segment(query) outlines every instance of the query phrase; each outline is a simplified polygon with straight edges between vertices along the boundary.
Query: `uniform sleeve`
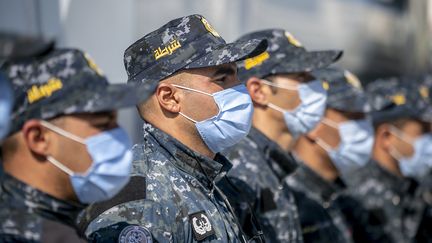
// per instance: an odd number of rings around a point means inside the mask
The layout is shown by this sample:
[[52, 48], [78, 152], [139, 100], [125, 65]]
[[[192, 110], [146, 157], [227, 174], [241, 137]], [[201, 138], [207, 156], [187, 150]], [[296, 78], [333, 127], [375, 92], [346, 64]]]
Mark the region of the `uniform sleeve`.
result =
[[164, 209], [160, 204], [150, 200], [145, 199], [124, 203], [111, 208], [100, 215], [91, 222], [88, 226], [85, 233], [89, 242], [133, 242], [138, 239], [141, 239], [137, 242], [157, 242], [161, 243], [166, 242], [178, 242], [175, 235], [173, 234], [172, 225], [164, 213]]

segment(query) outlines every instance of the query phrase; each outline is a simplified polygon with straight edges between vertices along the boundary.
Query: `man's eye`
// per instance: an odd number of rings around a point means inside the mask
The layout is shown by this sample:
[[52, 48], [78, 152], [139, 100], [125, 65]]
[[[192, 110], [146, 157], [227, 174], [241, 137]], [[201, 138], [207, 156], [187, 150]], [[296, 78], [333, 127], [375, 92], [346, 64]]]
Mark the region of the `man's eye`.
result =
[[226, 80], [226, 76], [222, 76], [220, 77], [219, 77], [215, 80], [218, 82], [225, 82]]
[[95, 124], [94, 126], [99, 129], [104, 130], [108, 129], [110, 125], [110, 123], [105, 123], [101, 124]]

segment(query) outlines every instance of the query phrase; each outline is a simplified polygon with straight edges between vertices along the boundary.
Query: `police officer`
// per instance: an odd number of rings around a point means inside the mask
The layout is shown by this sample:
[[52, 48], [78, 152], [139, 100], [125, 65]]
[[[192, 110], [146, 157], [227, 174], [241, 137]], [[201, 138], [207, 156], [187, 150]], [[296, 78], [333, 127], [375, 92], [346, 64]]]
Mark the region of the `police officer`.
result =
[[[313, 73], [321, 79], [328, 94], [325, 115], [317, 126], [309, 133], [299, 138], [294, 150], [300, 161], [302, 162], [296, 172], [289, 176], [286, 181], [296, 192], [295, 195], [299, 198], [306, 198], [318, 202], [329, 216], [338, 229], [334, 236], [330, 234], [325, 226], [314, 227], [306, 224], [324, 225], [327, 219], [317, 214], [299, 201], [300, 220], [305, 228], [315, 228], [305, 234], [305, 241], [312, 242], [352, 242], [355, 238], [356, 242], [382, 242], [382, 236], [377, 239], [369, 238], [367, 215], [367, 211], [362, 209], [361, 205], [353, 199], [343, 195], [345, 187], [343, 180], [345, 175], [354, 171], [365, 165], [369, 159], [372, 151], [373, 141], [373, 131], [372, 122], [365, 116], [371, 110], [359, 79], [349, 71], [335, 68], [329, 68]], [[315, 217], [316, 221], [311, 220]]]
[[[0, 32], [0, 67], [8, 60], [14, 60], [29, 57], [33, 57], [42, 55], [52, 49], [54, 45], [54, 42], [38, 38], [8, 33]], [[13, 97], [9, 82], [6, 78], [4, 74], [0, 73], [0, 142], [5, 137], [8, 131], [10, 120], [9, 118], [12, 107]]]
[[138, 238], [143, 242], [240, 242], [244, 238], [225, 196], [215, 184], [231, 166], [230, 162], [218, 152], [236, 143], [248, 133], [251, 125], [252, 103], [245, 87], [238, 81], [235, 62], [258, 54], [265, 50], [267, 42], [259, 40], [249, 40], [227, 44], [203, 16], [191, 15], [170, 21], [160, 28], [144, 36], [126, 49], [124, 57], [125, 66], [129, 77], [129, 82], [147, 85], [154, 93], [150, 100], [137, 108], [144, 121], [142, 143], [134, 145], [134, 168], [130, 184], [116, 197], [108, 203], [94, 205], [88, 209], [80, 225], [91, 242], [128, 242]]
[[409, 163], [423, 155], [422, 147], [430, 146], [430, 121], [423, 116], [423, 112], [418, 100], [418, 92], [414, 92], [410, 83], [398, 78], [376, 80], [367, 87], [370, 103], [372, 107], [371, 115], [375, 131], [375, 140], [370, 161], [362, 168], [348, 176], [347, 182], [350, 187], [350, 194], [360, 201], [373, 217], [372, 224], [382, 227], [386, 234], [390, 236], [392, 242], [409, 242], [413, 240], [418, 230], [425, 206], [424, 202], [418, 192], [415, 181], [408, 179], [403, 175], [402, 168], [404, 163]]
[[115, 112], [118, 108], [135, 105], [148, 96], [145, 92], [132, 85], [110, 85], [94, 62], [84, 53], [75, 49], [56, 49], [45, 55], [6, 63], [2, 68], [11, 82], [15, 99], [10, 132], [2, 145], [3, 166], [5, 174], [0, 178], [0, 237], [2, 242], [75, 242], [79, 240], [74, 228], [77, 215], [87, 204], [108, 199], [118, 192], [129, 180], [132, 161], [129, 138], [123, 129], [117, 125]]
[[[302, 234], [299, 221], [296, 203], [292, 194], [281, 189], [284, 178], [295, 170], [297, 165], [292, 155], [288, 152], [299, 135], [311, 130], [321, 118], [325, 107], [326, 93], [322, 86], [321, 81], [315, 79], [309, 72], [314, 69], [325, 67], [336, 61], [341, 55], [341, 51], [308, 51], [289, 33], [281, 29], [270, 29], [247, 34], [239, 39], [244, 40], [255, 38], [267, 39], [269, 45], [267, 51], [253, 58], [247, 59], [239, 64], [239, 77], [246, 83], [254, 104], [253, 128], [247, 137], [225, 152], [234, 163], [234, 168], [228, 172], [228, 180], [221, 180], [221, 186], [227, 193], [246, 232], [253, 236], [256, 229], [250, 228], [254, 213], [261, 226], [267, 242], [302, 242]], [[249, 204], [253, 211], [249, 211]]]

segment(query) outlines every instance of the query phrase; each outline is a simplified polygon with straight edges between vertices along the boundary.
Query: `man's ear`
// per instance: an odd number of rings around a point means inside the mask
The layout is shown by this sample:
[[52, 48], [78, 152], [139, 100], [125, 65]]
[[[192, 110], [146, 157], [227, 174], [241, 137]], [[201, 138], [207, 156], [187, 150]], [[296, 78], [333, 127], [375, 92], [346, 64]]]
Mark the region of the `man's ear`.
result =
[[51, 138], [52, 133], [47, 129], [41, 125], [41, 123], [37, 120], [28, 120], [23, 126], [21, 130], [22, 135], [25, 143], [31, 152], [41, 156], [45, 156], [49, 155], [49, 146], [52, 141], [52, 136]]
[[271, 90], [268, 86], [263, 84], [259, 78], [255, 77], [252, 77], [247, 80], [246, 85], [249, 93], [253, 102], [258, 105], [265, 106], [269, 103], [268, 99], [268, 95], [271, 94]]
[[160, 83], [156, 90], [155, 95], [160, 106], [164, 111], [167, 111], [173, 113], [179, 113], [181, 110], [180, 101], [183, 97], [183, 93], [178, 91], [180, 90], [179, 89], [168, 83]]
[[390, 126], [391, 125], [383, 123], [385, 124], [380, 124], [376, 130], [376, 145], [387, 151], [390, 149], [391, 143], [391, 137], [393, 136], [390, 131]]

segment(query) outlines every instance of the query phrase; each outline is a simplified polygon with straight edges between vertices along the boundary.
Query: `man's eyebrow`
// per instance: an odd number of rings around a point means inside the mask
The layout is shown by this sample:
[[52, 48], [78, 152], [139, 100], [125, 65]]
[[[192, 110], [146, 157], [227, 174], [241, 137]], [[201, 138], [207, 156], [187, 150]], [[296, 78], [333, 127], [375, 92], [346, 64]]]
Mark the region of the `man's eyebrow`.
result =
[[235, 71], [234, 67], [222, 67], [217, 70], [216, 71], [212, 76], [213, 77], [215, 77], [223, 75], [234, 75], [236, 73], [236, 69]]

